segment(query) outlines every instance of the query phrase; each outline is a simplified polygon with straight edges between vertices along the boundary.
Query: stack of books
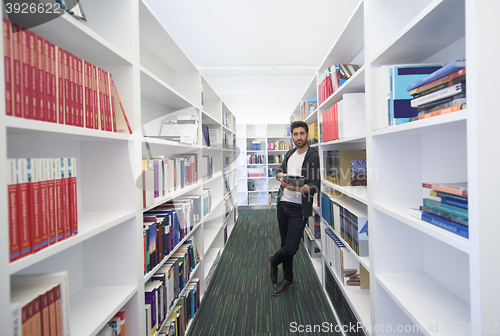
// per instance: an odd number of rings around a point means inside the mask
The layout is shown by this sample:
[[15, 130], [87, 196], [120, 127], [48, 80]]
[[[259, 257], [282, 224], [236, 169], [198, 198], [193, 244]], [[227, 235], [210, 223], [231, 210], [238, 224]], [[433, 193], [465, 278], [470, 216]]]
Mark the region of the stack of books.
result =
[[424, 188], [430, 189], [430, 196], [423, 199], [423, 205], [418, 209], [410, 209], [410, 215], [417, 218], [454, 233], [468, 239], [468, 199], [467, 182], [461, 183], [423, 183]]
[[283, 154], [279, 155], [268, 155], [268, 160], [269, 164], [277, 164], [282, 163], [285, 157], [285, 155]]
[[323, 160], [325, 168], [323, 178], [327, 181], [340, 186], [367, 186], [367, 177], [366, 173], [367, 169], [366, 158], [366, 150], [331, 150], [323, 152]]
[[413, 98], [410, 105], [418, 110], [418, 115], [411, 118], [410, 121], [420, 120], [461, 110], [466, 108], [466, 64], [465, 60], [458, 60], [450, 63], [420, 80], [408, 86], [407, 90]]

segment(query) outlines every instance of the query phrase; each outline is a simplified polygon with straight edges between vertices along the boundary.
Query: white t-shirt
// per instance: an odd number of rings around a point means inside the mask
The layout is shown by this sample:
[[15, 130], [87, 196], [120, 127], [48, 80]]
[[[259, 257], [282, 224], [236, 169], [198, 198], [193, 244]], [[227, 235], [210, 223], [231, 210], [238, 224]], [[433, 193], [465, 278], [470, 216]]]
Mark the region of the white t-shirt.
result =
[[[298, 155], [296, 150], [289, 158], [287, 164], [287, 174], [289, 175], [302, 176], [302, 166], [305, 156], [306, 152]], [[295, 203], [302, 204], [302, 192], [291, 191], [284, 188], [282, 196], [280, 200]]]

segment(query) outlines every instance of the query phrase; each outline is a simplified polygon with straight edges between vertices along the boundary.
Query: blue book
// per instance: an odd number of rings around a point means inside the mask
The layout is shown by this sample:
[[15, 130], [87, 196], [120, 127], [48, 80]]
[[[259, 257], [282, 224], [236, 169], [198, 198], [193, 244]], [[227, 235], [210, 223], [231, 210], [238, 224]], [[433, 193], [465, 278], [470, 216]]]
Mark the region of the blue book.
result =
[[468, 210], [463, 208], [447, 204], [445, 204], [430, 198], [424, 198], [423, 200], [423, 204], [424, 206], [429, 208], [438, 210], [455, 216], [468, 220]]
[[424, 221], [454, 233], [468, 239], [468, 227], [464, 225], [457, 223], [439, 216], [416, 209], [410, 209], [410, 215], [411, 215]]
[[449, 74], [465, 67], [466, 65], [466, 61], [462, 59], [461, 60], [457, 60], [450, 63], [436, 71], [422, 78], [411, 84], [407, 87], [407, 91], [410, 91], [416, 88], [431, 82], [441, 77], [445, 76]]
[[331, 219], [330, 214], [331, 216], [331, 210], [330, 212], [331, 207], [330, 202], [330, 198], [327, 194], [323, 193], [322, 193], [321, 197], [321, 201], [322, 207], [321, 206], [322, 212], [322, 216], [325, 221], [331, 226], [332, 226]]
[[412, 65], [397, 65], [390, 67], [389, 72], [390, 83], [389, 96], [389, 121], [390, 125], [396, 125], [406, 123], [410, 121], [410, 118], [418, 115], [418, 109], [411, 107], [411, 101], [412, 97], [407, 90], [407, 86], [416, 81], [423, 78], [441, 68], [441, 64], [414, 64]]

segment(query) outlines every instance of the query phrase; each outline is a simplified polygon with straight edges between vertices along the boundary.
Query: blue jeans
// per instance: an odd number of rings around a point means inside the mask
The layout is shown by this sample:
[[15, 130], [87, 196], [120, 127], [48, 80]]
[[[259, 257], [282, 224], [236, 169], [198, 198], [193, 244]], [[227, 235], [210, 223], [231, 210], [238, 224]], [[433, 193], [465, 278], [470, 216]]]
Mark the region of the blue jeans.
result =
[[304, 219], [302, 213], [302, 205], [288, 202], [280, 201], [277, 207], [277, 213], [281, 242], [281, 249], [276, 252], [272, 260], [273, 266], [278, 266], [279, 264], [283, 264], [284, 279], [288, 281], [293, 281], [293, 258], [299, 248], [300, 243], [307, 220], [307, 218]]

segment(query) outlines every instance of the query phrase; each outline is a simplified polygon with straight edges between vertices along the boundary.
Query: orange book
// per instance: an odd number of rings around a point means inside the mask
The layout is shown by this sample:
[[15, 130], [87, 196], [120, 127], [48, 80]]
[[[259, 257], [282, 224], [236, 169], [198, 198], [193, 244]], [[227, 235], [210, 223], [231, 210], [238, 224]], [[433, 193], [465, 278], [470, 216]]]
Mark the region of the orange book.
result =
[[50, 331], [50, 323], [49, 302], [49, 292], [51, 291], [46, 291], [46, 292], [40, 295], [40, 301], [41, 323], [41, 331], [42, 331], [41, 335], [45, 336], [47, 335], [51, 336]]
[[8, 20], [4, 18], [3, 21], [4, 52], [4, 66], [5, 88], [5, 103], [6, 115], [13, 116], [13, 102], [12, 93], [13, 89], [12, 76], [12, 43], [11, 36], [12, 32], [10, 24]]
[[57, 333], [56, 313], [55, 300], [55, 287], [48, 292], [48, 303], [49, 317], [50, 335], [53, 336], [53, 335], [57, 336], [62, 335]]
[[54, 287], [55, 313], [56, 321], [57, 335], [63, 335], [63, 324], [62, 309], [61, 294], [61, 290], [60, 285], [56, 285], [58, 286]]
[[466, 104], [459, 104], [450, 107], [438, 110], [424, 114], [419, 116], [418, 119], [419, 120], [425, 119], [433, 117], [440, 115], [442, 115], [461, 110], [465, 108]]
[[422, 186], [425, 188], [457, 195], [464, 196], [468, 196], [468, 183], [466, 182], [460, 182], [458, 183], [422, 183]]
[[120, 133], [129, 134], [133, 134], [132, 129], [124, 109], [114, 82], [115, 81], [111, 81], [112, 86], [113, 98], [115, 108], [116, 124], [116, 132]]

